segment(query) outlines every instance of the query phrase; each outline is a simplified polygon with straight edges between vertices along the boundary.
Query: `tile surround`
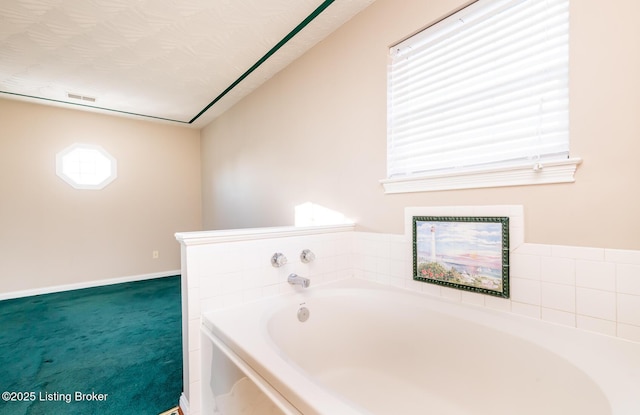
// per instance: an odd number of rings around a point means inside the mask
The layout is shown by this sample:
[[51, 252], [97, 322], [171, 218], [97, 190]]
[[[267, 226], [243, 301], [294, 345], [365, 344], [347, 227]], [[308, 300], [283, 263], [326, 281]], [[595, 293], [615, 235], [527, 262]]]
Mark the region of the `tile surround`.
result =
[[[201, 313], [297, 290], [286, 282], [288, 275], [293, 272], [309, 278], [314, 285], [346, 278], [352, 276], [354, 231], [352, 226], [348, 230], [328, 231], [287, 237], [287, 231], [275, 232], [273, 236], [261, 235], [259, 229], [255, 237], [231, 235], [226, 232], [179, 234], [178, 239], [182, 242], [183, 262], [182, 274], [186, 284], [183, 299], [186, 320], [185, 331], [185, 399], [189, 415], [200, 415], [202, 411], [200, 399], [202, 383], [200, 367], [201, 363]], [[275, 252], [283, 252], [289, 261], [281, 268], [274, 268], [269, 260]], [[303, 249], [309, 249], [316, 254], [316, 260], [310, 263], [302, 263], [299, 256]], [[374, 248], [386, 252], [387, 245]], [[203, 234], [202, 241], [198, 241], [199, 234]]]
[[[618, 264], [616, 268], [617, 274], [617, 291], [624, 294], [640, 295], [640, 265]], [[615, 280], [613, 285], [615, 286]]]
[[[380, 270], [364, 263], [367, 256], [366, 249], [391, 243], [404, 244], [406, 252], [411, 252], [411, 242], [397, 235], [372, 234], [356, 232], [354, 236], [354, 276], [387, 283], [473, 305], [489, 307], [551, 322], [640, 342], [640, 252], [597, 248], [573, 247], [524, 243], [510, 253], [511, 298], [507, 300], [484, 296], [477, 298], [470, 297], [464, 292], [457, 293], [453, 290], [425, 283], [418, 283], [410, 279], [412, 265], [410, 256], [392, 266], [388, 275], [382, 275]], [[391, 252], [384, 258], [376, 258], [378, 264], [391, 260]], [[501, 304], [493, 300], [504, 300]], [[396, 251], [403, 251], [396, 246]]]
[[[405, 235], [396, 235], [356, 232], [354, 238], [354, 276], [386, 283], [468, 304], [501, 310], [529, 317], [640, 342], [640, 251], [524, 243], [524, 214], [521, 206], [452, 206], [446, 207], [422, 207], [405, 209]], [[411, 279], [412, 265], [411, 217], [416, 215], [475, 216], [510, 216], [510, 299], [502, 299], [485, 296], [477, 298], [466, 293], [430, 284], [416, 282]], [[375, 260], [376, 268], [369, 263], [371, 252], [378, 256]], [[384, 252], [389, 245], [389, 252]]]
[[[188, 246], [183, 246], [187, 254], [183, 261], [183, 275], [188, 276], [186, 289], [188, 354], [189, 411], [190, 415], [200, 415], [199, 390], [201, 382], [198, 366], [200, 359], [200, 313], [296, 290], [285, 282], [287, 275], [293, 271], [310, 278], [313, 285], [350, 277], [362, 278], [467, 304], [474, 307], [485, 307], [567, 326], [640, 342], [640, 251], [524, 243], [522, 208], [506, 207], [508, 215], [512, 217], [510, 263], [511, 299], [504, 299], [413, 281], [412, 275], [412, 235], [381, 234], [354, 231], [300, 236], [265, 238]], [[275, 251], [287, 255], [288, 263], [280, 268], [272, 268], [270, 258]], [[298, 259], [302, 249], [311, 249], [316, 255], [316, 261], [305, 265]], [[424, 208], [408, 208], [406, 215], [442, 215], [440, 207], [425, 213]], [[484, 206], [482, 215], [505, 216], [504, 207], [498, 207], [498, 211]], [[481, 215], [468, 210], [457, 208], [455, 215], [462, 216]]]
[[541, 282], [541, 306], [552, 309], [574, 313], [575, 313], [575, 286], [544, 282]]

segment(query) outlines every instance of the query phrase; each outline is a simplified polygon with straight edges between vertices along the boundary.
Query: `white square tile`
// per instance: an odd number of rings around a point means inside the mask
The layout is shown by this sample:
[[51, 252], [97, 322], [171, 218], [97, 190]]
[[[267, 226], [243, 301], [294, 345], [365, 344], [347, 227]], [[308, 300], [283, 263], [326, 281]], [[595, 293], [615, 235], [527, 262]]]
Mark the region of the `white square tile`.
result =
[[632, 250], [605, 249], [605, 256], [606, 260], [610, 262], [631, 264], [640, 265], [640, 251]]
[[199, 350], [201, 346], [200, 343], [200, 329], [201, 319], [197, 318], [188, 321], [188, 347], [190, 353], [195, 350]]
[[463, 303], [468, 304], [480, 306], [484, 306], [485, 304], [485, 298], [486, 296], [478, 293], [462, 291], [461, 300]]
[[365, 259], [364, 255], [360, 254], [354, 254], [351, 260], [354, 271], [357, 270], [364, 270], [365, 264]]
[[375, 273], [374, 275], [375, 281], [381, 284], [386, 285], [391, 285], [393, 277], [391, 277], [387, 274], [383, 274]]
[[441, 296], [442, 292], [442, 288], [439, 286], [435, 284], [425, 283], [421, 283], [421, 291], [424, 293], [431, 295], [437, 296]]
[[188, 288], [188, 295], [186, 299], [187, 304], [188, 308], [188, 314], [187, 319], [194, 319], [200, 317], [201, 312], [199, 290], [198, 288]]
[[501, 311], [507, 311], [507, 312], [511, 310], [511, 301], [508, 299], [498, 297], [490, 296], [485, 296], [485, 306], [488, 308]]
[[337, 243], [337, 247], [342, 254], [351, 254], [354, 250], [355, 232], [344, 232], [339, 238], [339, 242]]
[[617, 294], [617, 303], [618, 307], [617, 314], [618, 322], [631, 325], [640, 326], [640, 296], [624, 294]]
[[389, 256], [390, 245], [388, 240], [385, 234], [367, 233], [361, 241], [361, 247], [364, 251], [362, 253], [368, 256], [372, 256], [385, 258]]
[[552, 246], [550, 245], [540, 244], [524, 243], [518, 247], [513, 253], [516, 254], [526, 255], [545, 256], [552, 256]]
[[541, 303], [542, 307], [573, 313], [575, 312], [575, 286], [556, 284], [555, 283], [541, 282]]
[[612, 321], [616, 321], [616, 296], [615, 292], [596, 290], [580, 287], [576, 289], [576, 314]]
[[189, 384], [190, 386], [188, 399], [189, 405], [189, 415], [200, 415], [202, 410], [202, 383], [199, 379], [198, 381], [190, 382]]
[[575, 246], [568, 246], [552, 245], [552, 255], [556, 257], [560, 257], [574, 259], [579, 259], [597, 261], [603, 261], [605, 256], [604, 248], [579, 247]]
[[516, 278], [510, 278], [510, 296], [513, 301], [535, 305], [540, 305], [541, 301], [541, 288], [540, 281]]
[[576, 260], [576, 285], [582, 287], [611, 291], [615, 291], [616, 279], [616, 267], [614, 263], [597, 261]]
[[640, 326], [626, 325], [628, 324], [618, 323], [617, 328], [617, 336], [623, 338], [640, 343]]
[[245, 256], [242, 264], [235, 264], [235, 270], [240, 267], [253, 268], [257, 268], [265, 265], [266, 264], [270, 264], [271, 257], [277, 252], [281, 252], [289, 260], [289, 255], [283, 253], [281, 248], [276, 251], [272, 246], [266, 246], [267, 242], [263, 240], [259, 241], [247, 241], [242, 243], [246, 250]]
[[353, 278], [360, 279], [366, 279], [364, 275], [364, 271], [363, 271], [360, 269], [354, 267], [351, 274], [352, 274]]
[[512, 300], [511, 305], [511, 311], [512, 313], [528, 317], [539, 319], [541, 318], [541, 310], [540, 306], [536, 305], [521, 303]]
[[390, 246], [389, 256], [391, 259], [402, 260], [411, 260], [413, 252], [412, 251], [412, 244], [404, 241], [391, 241]]
[[[510, 221], [509, 230], [509, 248], [512, 250], [516, 250], [523, 245], [525, 237], [524, 236], [525, 232], [524, 227], [516, 225], [511, 223], [513, 221]], [[509, 218], [512, 219], [514, 218]]]
[[617, 291], [621, 293], [636, 295], [640, 295], [640, 265], [618, 264], [616, 269], [617, 271]]
[[242, 291], [243, 298], [243, 302], [249, 302], [253, 301], [258, 300], [263, 297], [262, 296], [262, 292], [263, 292], [262, 288], [254, 288], [250, 289], [246, 289]]
[[390, 275], [391, 273], [391, 260], [385, 257], [378, 257], [376, 263], [376, 272], [380, 274], [386, 275]]
[[378, 257], [371, 255], [364, 255], [363, 258], [363, 270], [367, 272], [376, 273], [378, 269]]
[[338, 263], [337, 258], [339, 258], [335, 256], [328, 258], [320, 258], [306, 264], [301, 263], [293, 270], [297, 269], [299, 274], [310, 277], [312, 276], [334, 272], [338, 269]]
[[353, 256], [350, 254], [343, 254], [335, 257], [334, 260], [336, 263], [336, 270], [346, 270], [351, 271], [353, 268]]
[[278, 272], [278, 270], [269, 266], [264, 266], [257, 268], [245, 269], [241, 271], [241, 276], [240, 276], [242, 283], [242, 289], [249, 289], [261, 287], [279, 282], [281, 278], [286, 278]]
[[229, 307], [244, 303], [243, 302], [243, 296], [242, 292], [236, 292], [228, 294], [219, 297], [221, 304], [222, 307]]
[[541, 272], [540, 277], [542, 281], [552, 282], [560, 284], [575, 284], [575, 260], [567, 258], [549, 257], [541, 257]]
[[542, 320], [557, 324], [559, 324], [572, 327], [576, 327], [576, 314], [547, 308], [542, 307], [541, 312], [541, 316]]
[[323, 259], [330, 258], [340, 253], [340, 241], [329, 235], [314, 235], [312, 236], [308, 236], [303, 240], [292, 239], [292, 246], [290, 250], [290, 254], [296, 261], [301, 263], [301, 255], [303, 250], [307, 249], [314, 253], [318, 259]]
[[405, 289], [416, 292], [421, 292], [423, 283], [416, 281], [412, 279], [405, 279], [404, 286]]
[[[187, 287], [194, 288], [199, 286], [200, 276], [201, 274], [199, 270], [199, 260], [193, 257], [187, 256], [185, 261], [183, 257], [183, 266], [187, 268], [182, 270], [182, 274], [186, 279]], [[184, 255], [184, 253], [181, 254]]]
[[411, 278], [412, 271], [407, 265], [409, 264], [405, 261], [392, 259], [389, 261], [390, 265], [390, 275], [397, 278]]
[[205, 313], [209, 311], [214, 311], [219, 309], [223, 307], [220, 297], [213, 297], [209, 298], [205, 298], [201, 300], [200, 299], [200, 303], [201, 313]]
[[364, 239], [365, 239], [362, 232], [354, 232], [353, 236], [352, 245], [352, 252], [355, 254], [363, 254], [365, 250], [364, 247]]
[[220, 282], [220, 290], [219, 295], [225, 295], [237, 292], [242, 290], [243, 286], [243, 276], [242, 271], [230, 272], [232, 273], [224, 274], [219, 276]]
[[278, 285], [269, 285], [267, 286], [263, 286], [262, 289], [262, 298], [267, 297], [274, 296], [279, 294], [279, 290]]
[[212, 297], [216, 295], [219, 295], [222, 283], [221, 280], [221, 276], [217, 274], [212, 275], [208, 275], [204, 276], [200, 279], [199, 289], [195, 292], [197, 292], [200, 298], [205, 298]]
[[604, 320], [581, 315], [577, 315], [577, 328], [585, 330], [595, 332], [611, 336], [616, 336], [616, 323], [612, 321]]
[[450, 300], [454, 300], [455, 301], [460, 302], [462, 298], [461, 292], [462, 291], [447, 287], [442, 287], [441, 290], [441, 296]]
[[201, 362], [201, 349], [197, 349], [199, 350], [194, 350], [189, 353], [189, 379], [192, 381], [197, 381], [201, 380], [202, 365]]
[[529, 279], [540, 280], [541, 264], [541, 257], [536, 255], [510, 254], [510, 277], [526, 278]]
[[405, 283], [404, 279], [399, 278], [395, 277], [389, 277], [388, 281], [389, 285], [393, 286], [394, 287], [403, 288], [404, 290], [405, 284]]
[[231, 255], [231, 249], [229, 244], [218, 244], [214, 245], [205, 245], [206, 249], [200, 253], [199, 270], [202, 275], [208, 275], [231, 272], [238, 267], [238, 263], [234, 261]]

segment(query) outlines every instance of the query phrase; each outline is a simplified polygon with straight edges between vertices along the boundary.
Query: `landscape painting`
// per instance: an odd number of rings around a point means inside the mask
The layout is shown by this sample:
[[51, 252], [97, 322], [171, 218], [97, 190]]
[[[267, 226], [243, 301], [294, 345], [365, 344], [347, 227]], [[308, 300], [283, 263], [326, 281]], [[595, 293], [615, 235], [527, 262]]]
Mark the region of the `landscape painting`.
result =
[[508, 217], [413, 217], [413, 270], [414, 280], [507, 298], [509, 297], [509, 244]]

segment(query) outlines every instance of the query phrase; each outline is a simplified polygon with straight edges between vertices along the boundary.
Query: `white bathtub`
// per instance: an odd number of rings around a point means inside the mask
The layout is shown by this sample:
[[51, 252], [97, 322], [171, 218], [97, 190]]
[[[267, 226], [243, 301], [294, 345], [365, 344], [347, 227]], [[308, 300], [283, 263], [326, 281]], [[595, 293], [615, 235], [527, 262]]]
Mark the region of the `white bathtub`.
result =
[[[222, 351], [271, 398], [284, 413], [335, 415], [361, 414], [514, 415], [573, 415], [640, 415], [640, 344], [560, 326], [496, 311], [453, 303], [436, 298], [354, 279], [331, 284], [203, 315], [203, 331], [218, 350]], [[305, 322], [298, 321], [297, 313], [301, 305], [309, 309], [311, 317]]]

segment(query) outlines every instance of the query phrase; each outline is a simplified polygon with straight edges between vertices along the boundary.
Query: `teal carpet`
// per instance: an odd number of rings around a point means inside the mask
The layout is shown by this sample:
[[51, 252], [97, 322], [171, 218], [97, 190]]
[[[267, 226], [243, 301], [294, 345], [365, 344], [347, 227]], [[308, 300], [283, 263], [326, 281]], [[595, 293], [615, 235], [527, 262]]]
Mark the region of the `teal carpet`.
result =
[[0, 301], [0, 390], [3, 394], [0, 403], [0, 415], [86, 415], [91, 414], [112, 415], [157, 415], [177, 405], [182, 389], [182, 357], [180, 276], [164, 278], [56, 293], [10, 300]]

